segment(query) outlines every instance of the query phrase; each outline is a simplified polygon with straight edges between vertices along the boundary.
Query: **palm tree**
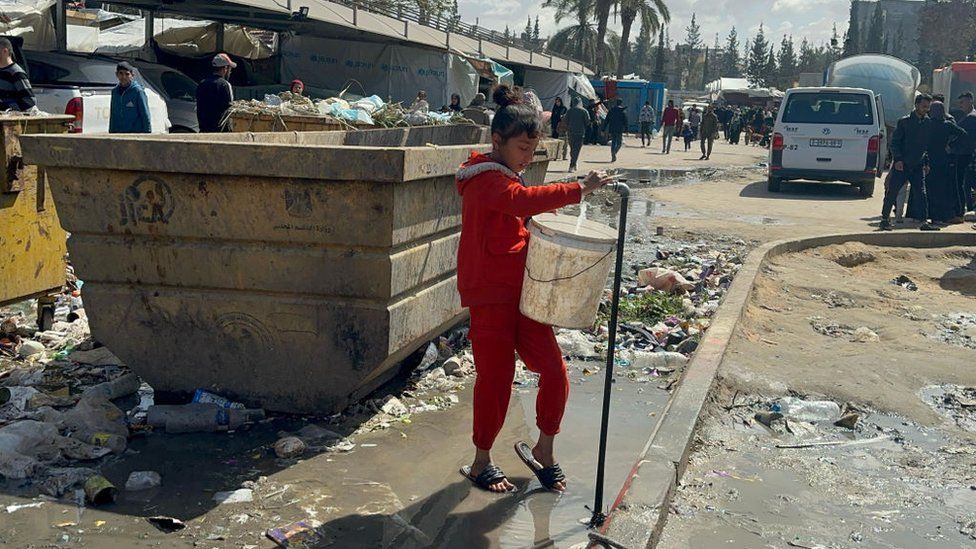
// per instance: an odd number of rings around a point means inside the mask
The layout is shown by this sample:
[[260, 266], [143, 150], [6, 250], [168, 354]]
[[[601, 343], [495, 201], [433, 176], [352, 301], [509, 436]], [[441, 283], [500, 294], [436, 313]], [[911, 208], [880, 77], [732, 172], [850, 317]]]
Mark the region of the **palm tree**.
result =
[[619, 7], [622, 25], [621, 41], [617, 63], [617, 77], [622, 78], [625, 73], [626, 56], [629, 48], [629, 37], [633, 23], [639, 16], [642, 29], [649, 29], [651, 35], [662, 27], [662, 21], [666, 23], [670, 22], [670, 13], [663, 0], [619, 0]]
[[[557, 50], [561, 53], [572, 56], [580, 60], [585, 60], [584, 54], [589, 33], [586, 29], [591, 28], [591, 18], [594, 6], [594, 0], [545, 0], [543, 7], [556, 9], [555, 20], [557, 24], [568, 18], [574, 18], [575, 25], [558, 32], [554, 39], [565, 31], [572, 39], [569, 43], [559, 42], [559, 46], [566, 49]], [[565, 40], [567, 36], [563, 36], [560, 40]], [[571, 47], [566, 48], [567, 44]]]
[[[594, 0], [595, 4], [595, 13], [597, 20], [597, 40], [602, 43], [606, 38], [608, 24], [611, 10], [617, 5], [619, 0]], [[608, 64], [606, 57], [601, 56], [596, 59], [597, 68], [596, 66], [598, 77]]]
[[[551, 52], [572, 56], [587, 64], [592, 65], [599, 56], [612, 63], [615, 59], [615, 48], [605, 41], [601, 44], [597, 40], [597, 33], [591, 22], [584, 25], [576, 25], [564, 28], [558, 31], [549, 39], [548, 48]], [[615, 37], [610, 34], [610, 38]]]

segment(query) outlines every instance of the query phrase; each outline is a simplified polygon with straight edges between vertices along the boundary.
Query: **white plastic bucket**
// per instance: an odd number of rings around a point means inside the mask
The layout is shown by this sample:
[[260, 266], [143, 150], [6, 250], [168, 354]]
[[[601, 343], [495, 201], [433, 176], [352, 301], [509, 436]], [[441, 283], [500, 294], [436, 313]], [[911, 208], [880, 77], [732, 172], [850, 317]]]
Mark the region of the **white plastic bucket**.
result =
[[529, 226], [530, 236], [520, 307], [521, 313], [531, 319], [545, 324], [566, 328], [588, 328], [593, 326], [611, 267], [614, 263], [617, 238], [617, 230], [599, 223], [584, 220], [576, 233], [578, 221], [577, 217], [553, 214], [544, 214], [532, 218]]

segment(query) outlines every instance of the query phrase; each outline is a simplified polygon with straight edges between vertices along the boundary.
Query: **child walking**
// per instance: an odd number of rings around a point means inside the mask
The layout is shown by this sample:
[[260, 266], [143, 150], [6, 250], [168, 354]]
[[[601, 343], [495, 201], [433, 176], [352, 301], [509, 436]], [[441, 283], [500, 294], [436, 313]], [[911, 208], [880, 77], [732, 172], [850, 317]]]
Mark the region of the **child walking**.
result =
[[474, 390], [473, 441], [476, 449], [473, 463], [460, 469], [462, 474], [480, 488], [494, 492], [506, 492], [515, 489], [503, 472], [492, 463], [490, 451], [503, 425], [509, 404], [514, 376], [516, 350], [528, 369], [540, 375], [536, 409], [536, 421], [540, 434], [537, 444], [531, 448], [524, 442], [516, 443], [516, 452], [546, 488], [561, 491], [566, 489], [565, 477], [554, 457], [554, 436], [558, 434], [569, 392], [569, 382], [564, 361], [551, 327], [531, 320], [521, 314], [519, 308], [529, 235], [525, 225], [528, 217], [580, 202], [584, 195], [611, 182], [605, 173], [591, 172], [583, 183], [564, 183], [527, 187], [519, 175], [531, 162], [544, 129], [540, 115], [531, 105], [523, 103], [520, 89], [502, 85], [495, 89], [493, 98], [498, 108], [491, 126], [493, 150], [488, 154], [473, 153], [457, 173], [457, 187], [462, 199], [462, 231], [458, 254], [458, 287], [463, 305], [469, 308], [471, 317], [469, 337], [472, 343], [477, 375]]
[[691, 126], [689, 121], [684, 121], [683, 125], [682, 134], [684, 141], [684, 147], [685, 152], [689, 151], [691, 147], [691, 144], [694, 139], [694, 131]]

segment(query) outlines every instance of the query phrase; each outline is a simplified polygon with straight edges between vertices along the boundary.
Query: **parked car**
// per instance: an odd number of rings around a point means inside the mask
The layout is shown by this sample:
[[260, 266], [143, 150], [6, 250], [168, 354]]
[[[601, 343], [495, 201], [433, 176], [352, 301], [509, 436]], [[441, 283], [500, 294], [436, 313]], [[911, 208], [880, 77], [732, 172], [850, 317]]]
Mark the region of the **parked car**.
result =
[[[74, 114], [78, 118], [73, 131], [87, 133], [108, 132], [111, 98], [111, 89], [117, 84], [116, 69], [118, 61], [107, 57], [73, 53], [25, 51], [26, 67], [37, 97], [38, 107], [45, 112]], [[153, 133], [167, 133], [173, 125], [165, 97], [151, 80], [137, 73], [136, 78], [146, 89]], [[64, 88], [80, 90], [80, 95], [69, 98], [67, 103], [62, 102], [65, 98], [63, 92]]]
[[194, 133], [200, 131], [196, 113], [196, 95], [197, 83], [185, 74], [168, 66], [141, 61], [131, 62], [137, 69], [139, 76], [161, 94], [167, 105], [171, 126], [170, 131], [174, 133]]
[[885, 131], [883, 108], [879, 97], [871, 90], [860, 88], [795, 88], [787, 91], [775, 122], [770, 150], [768, 177], [768, 189], [772, 192], [779, 192], [781, 182], [792, 180], [839, 181], [851, 183], [859, 188], [861, 196], [870, 197], [874, 191], [876, 177], [880, 175], [883, 158]]

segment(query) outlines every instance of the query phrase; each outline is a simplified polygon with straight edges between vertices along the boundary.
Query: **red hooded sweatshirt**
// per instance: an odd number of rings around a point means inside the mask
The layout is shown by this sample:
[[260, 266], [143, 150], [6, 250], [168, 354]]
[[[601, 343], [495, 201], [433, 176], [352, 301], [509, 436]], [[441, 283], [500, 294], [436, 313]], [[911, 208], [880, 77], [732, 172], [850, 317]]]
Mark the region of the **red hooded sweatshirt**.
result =
[[519, 175], [484, 154], [472, 153], [471, 158], [460, 167], [457, 176], [457, 187], [462, 199], [462, 229], [457, 261], [458, 267], [458, 287], [462, 302], [465, 307], [493, 304], [517, 304], [520, 300], [526, 260], [529, 233], [525, 226], [525, 218], [581, 202], [583, 188], [577, 183], [565, 183], [528, 187], [524, 185]]

